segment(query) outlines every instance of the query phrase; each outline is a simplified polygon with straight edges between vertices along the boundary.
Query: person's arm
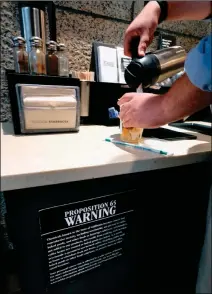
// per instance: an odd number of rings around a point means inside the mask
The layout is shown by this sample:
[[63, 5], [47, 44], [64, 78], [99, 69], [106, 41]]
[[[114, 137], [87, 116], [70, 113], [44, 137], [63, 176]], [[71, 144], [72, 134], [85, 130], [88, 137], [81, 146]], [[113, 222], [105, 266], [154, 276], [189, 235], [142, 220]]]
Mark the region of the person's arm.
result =
[[[157, 1], [149, 1], [127, 29], [125, 33], [124, 40], [124, 54], [131, 57], [132, 53], [132, 47], [131, 49], [133, 39], [138, 38], [139, 43], [138, 48], [138, 56], [144, 56], [147, 48], [151, 43], [154, 37], [154, 33], [157, 27], [161, 14], [161, 8]], [[200, 20], [204, 19], [210, 15], [211, 11], [211, 7], [212, 1], [167, 1], [167, 13], [166, 20]]]
[[208, 17], [211, 13], [212, 6], [212, 2], [210, 1], [168, 1], [168, 14], [166, 20], [202, 20]]
[[149, 93], [127, 93], [117, 102], [120, 107], [120, 119], [122, 120], [124, 127], [156, 128], [161, 126], [181, 119], [203, 109], [212, 103], [212, 97], [211, 92], [207, 92], [200, 89], [193, 85], [186, 74], [177, 80], [166, 94], [162, 95], [157, 95]]
[[211, 92], [207, 92], [200, 89], [193, 85], [187, 75], [185, 74], [175, 82], [171, 88], [162, 98], [161, 109], [162, 107], [162, 113], [164, 113], [164, 119], [163, 123], [167, 123], [182, 119], [187, 116], [189, 116], [203, 109], [208, 106], [212, 103], [212, 96]]

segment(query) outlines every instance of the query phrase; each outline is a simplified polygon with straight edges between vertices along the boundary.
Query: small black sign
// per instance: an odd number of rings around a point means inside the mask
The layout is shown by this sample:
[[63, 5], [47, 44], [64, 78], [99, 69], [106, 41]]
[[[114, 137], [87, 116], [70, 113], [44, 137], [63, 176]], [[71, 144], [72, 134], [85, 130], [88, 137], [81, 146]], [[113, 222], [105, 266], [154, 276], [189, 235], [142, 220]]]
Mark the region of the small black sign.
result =
[[131, 59], [126, 57], [122, 57], [121, 60], [121, 70], [123, 73], [129, 64], [130, 64], [131, 60]]
[[41, 235], [48, 272], [48, 277], [47, 288], [56, 284], [67, 281], [69, 282], [81, 275], [101, 267], [104, 264], [119, 258], [125, 253], [126, 245], [130, 243], [129, 236], [129, 229], [132, 223], [133, 209], [129, 197], [130, 193], [120, 193], [82, 201], [45, 209], [39, 211], [40, 226], [41, 230]]
[[172, 35], [162, 34], [160, 34], [159, 39], [159, 49], [168, 48], [172, 46], [175, 46], [176, 44], [176, 37]]

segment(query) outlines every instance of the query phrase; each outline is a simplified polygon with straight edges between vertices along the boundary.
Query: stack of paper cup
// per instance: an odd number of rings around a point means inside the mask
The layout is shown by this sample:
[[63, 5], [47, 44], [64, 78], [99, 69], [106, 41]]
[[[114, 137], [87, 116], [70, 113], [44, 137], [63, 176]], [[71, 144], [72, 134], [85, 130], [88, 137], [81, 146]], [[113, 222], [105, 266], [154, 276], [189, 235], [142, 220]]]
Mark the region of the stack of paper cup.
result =
[[82, 81], [94, 81], [95, 75], [94, 77], [94, 72], [86, 71], [72, 71], [72, 76], [73, 78], [77, 78], [81, 80]]

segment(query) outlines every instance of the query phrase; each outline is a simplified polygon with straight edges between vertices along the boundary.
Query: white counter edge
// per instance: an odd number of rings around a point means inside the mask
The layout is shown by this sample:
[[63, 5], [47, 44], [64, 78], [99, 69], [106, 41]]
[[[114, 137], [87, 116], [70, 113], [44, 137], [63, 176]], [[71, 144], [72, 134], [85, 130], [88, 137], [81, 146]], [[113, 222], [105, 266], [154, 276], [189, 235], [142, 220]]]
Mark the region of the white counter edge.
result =
[[147, 159], [135, 160], [132, 168], [132, 162], [124, 162], [97, 166], [92, 166], [88, 167], [53, 171], [18, 175], [5, 176], [1, 178], [1, 192], [8, 191], [29, 188], [52, 185], [92, 179], [122, 175], [149, 171], [180, 166], [209, 161], [211, 157], [211, 152], [203, 152], [201, 153], [197, 153], [184, 155], [176, 157], [165, 157], [157, 158], [156, 160], [152, 159]]

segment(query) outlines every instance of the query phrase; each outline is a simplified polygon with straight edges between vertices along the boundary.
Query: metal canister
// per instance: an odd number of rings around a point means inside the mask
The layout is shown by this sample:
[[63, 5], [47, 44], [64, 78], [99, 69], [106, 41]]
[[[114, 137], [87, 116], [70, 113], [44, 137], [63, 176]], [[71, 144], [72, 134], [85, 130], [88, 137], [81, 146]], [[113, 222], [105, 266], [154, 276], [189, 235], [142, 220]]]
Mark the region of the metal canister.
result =
[[31, 49], [30, 43], [30, 39], [34, 36], [41, 38], [43, 42], [42, 43], [42, 49], [45, 54], [46, 50], [45, 46], [46, 38], [46, 26], [45, 15], [45, 11], [44, 6], [42, 9], [42, 5], [39, 5], [40, 8], [31, 6], [34, 5], [26, 4], [26, 5], [23, 3], [20, 10], [21, 12], [21, 25], [24, 37], [26, 41], [26, 45], [27, 52], [30, 52], [30, 47]]
[[173, 76], [184, 69], [184, 64], [186, 57], [186, 51], [182, 47], [178, 46], [171, 47], [159, 50], [152, 53], [147, 53], [144, 57], [140, 58], [134, 58], [125, 70], [125, 78], [126, 82], [130, 87], [135, 88], [139, 87], [142, 83], [142, 87], [145, 88], [149, 87], [157, 83], [159, 83]]

